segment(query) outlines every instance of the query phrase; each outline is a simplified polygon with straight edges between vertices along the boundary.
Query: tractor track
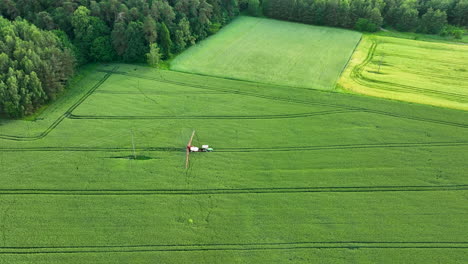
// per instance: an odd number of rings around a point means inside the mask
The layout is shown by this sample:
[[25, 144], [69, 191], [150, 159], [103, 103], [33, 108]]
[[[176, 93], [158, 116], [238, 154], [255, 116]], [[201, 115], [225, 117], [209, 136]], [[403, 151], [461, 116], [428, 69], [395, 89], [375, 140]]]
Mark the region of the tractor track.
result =
[[354, 48], [347, 61], [343, 68], [342, 68], [338, 77], [336, 78], [334, 86], [334, 89], [336, 89], [336, 85], [337, 85], [339, 80], [343, 75], [350, 63], [352, 59], [354, 54], [355, 54], [357, 49], [362, 42], [363, 37], [362, 34], [359, 40], [354, 47]]
[[[256, 93], [229, 89], [184, 83], [185, 82], [167, 80], [158, 78], [155, 78], [124, 72], [115, 71], [114, 74], [127, 76], [159, 82], [168, 83], [189, 87], [217, 91], [221, 91], [227, 93], [256, 97], [270, 100], [287, 102], [292, 103], [330, 107], [373, 114], [419, 121], [430, 123], [464, 128], [468, 128], [468, 123], [460, 123], [428, 118], [420, 117], [377, 110], [361, 107], [355, 107], [347, 105], [316, 102], [312, 102], [305, 100], [294, 99], [274, 96], [270, 96]], [[308, 89], [313, 92], [318, 92], [310, 89]], [[353, 70], [355, 71], [357, 67]]]
[[397, 148], [420, 147], [441, 147], [464, 146], [468, 146], [468, 142], [434, 142], [430, 143], [396, 143], [374, 144], [357, 144], [339, 145], [317, 146], [308, 146], [286, 147], [264, 148], [217, 148], [216, 151], [219, 152], [253, 152], [276, 151], [296, 151], [319, 150], [331, 150], [354, 149], [361, 149], [384, 148]]
[[0, 139], [5, 139], [15, 141], [32, 141], [41, 139], [45, 137], [53, 130], [66, 118], [80, 105], [102, 85], [118, 68], [118, 65], [110, 71], [89, 90], [77, 101], [63, 114], [57, 119], [44, 131], [37, 136], [27, 137], [20, 136], [4, 135], [0, 135]]
[[[251, 92], [232, 89], [215, 87], [204, 85], [192, 84], [184, 82], [164, 79], [145, 76], [137, 74], [119, 71], [115, 71], [114, 74], [119, 75], [127, 76], [146, 80], [172, 84], [199, 89], [214, 91], [230, 94], [248, 96], [265, 99], [290, 103], [294, 103], [307, 105], [326, 106], [330, 107], [341, 108], [351, 110], [361, 110], [360, 108], [347, 106], [342, 106], [334, 104], [323, 103], [319, 102], [310, 102], [312, 101], [294, 99], [282, 97], [272, 96]], [[307, 89], [311, 91], [317, 91], [319, 90]], [[107, 72], [109, 71], [102, 70], [99, 72]]]
[[[119, 147], [33, 147], [29, 148], [0, 148], [0, 151], [9, 152], [122, 152], [133, 151], [133, 148], [127, 147], [129, 148]], [[185, 148], [169, 147], [136, 147], [135, 150], [138, 151], [171, 152], [176, 152], [185, 151]]]
[[293, 187], [253, 188], [217, 189], [127, 189], [62, 189], [0, 189], [0, 195], [47, 195], [70, 196], [116, 196], [125, 195], [130, 196], [153, 195], [228, 195], [251, 194], [276, 194], [299, 193], [364, 193], [387, 192], [429, 192], [452, 191], [464, 191], [468, 190], [468, 184], [460, 185], [404, 186], [367, 186], [345, 187], [341, 186], [335, 187]]
[[[145, 91], [145, 94], [160, 95], [211, 95], [228, 94], [225, 92], [220, 92], [200, 91], [194, 92], [196, 91], [188, 92], [180, 92], [160, 91]], [[129, 94], [136, 95], [141, 95], [141, 92], [131, 91], [122, 91], [102, 90], [98, 90], [94, 92], [97, 94], [111, 94], [120, 95], [125, 94], [125, 95]]]
[[404, 241], [400, 242], [394, 241], [385, 242], [369, 241], [315, 241], [311, 242], [308, 241], [304, 242], [271, 242], [243, 243], [224, 243], [202, 244], [173, 244], [139, 245], [89, 246], [53, 246], [47, 247], [43, 246], [19, 247], [0, 247], [0, 254], [67, 254], [108, 253], [130, 253], [153, 252], [173, 252], [178, 251], [182, 252], [199, 251], [243, 251], [266, 250], [286, 250], [309, 249], [468, 249], [468, 242], [462, 242], [430, 241], [426, 242], [422, 241], [410, 242]]
[[408, 68], [404, 70], [408, 73], [419, 74], [424, 74], [431, 75], [431, 77], [435, 77], [443, 80], [449, 77], [452, 82], [453, 80], [467, 82], [468, 80], [468, 78], [463, 77], [449, 76], [448, 76], [441, 74], [437, 74], [429, 72], [426, 72], [422, 70], [418, 70], [410, 68]]
[[[269, 148], [264, 148], [260, 147], [254, 148], [241, 148], [217, 147], [215, 152], [263, 152], [286, 151], [303, 151], [326, 150], [360, 149], [387, 148], [400, 148], [423, 147], [453, 147], [468, 146], [468, 142], [414, 142], [412, 143], [392, 143], [370, 144], [350, 144], [332, 145], [298, 146], [293, 146]], [[133, 151], [133, 148], [127, 147], [41, 147], [19, 148], [0, 148], [0, 151], [9, 152], [48, 152], [46, 151], [55, 152], [122, 152]], [[136, 147], [135, 151], [162, 152], [181, 152], [185, 151], [185, 148], [177, 147]]]
[[462, 128], [468, 128], [468, 124], [462, 123], [453, 122], [435, 119], [419, 117], [400, 114], [382, 111], [365, 109], [367, 110], [365, 110], [360, 111], [365, 113], [376, 114], [391, 117], [399, 118], [418, 121], [435, 124], [443, 125]]
[[301, 118], [326, 115], [346, 113], [359, 112], [358, 110], [332, 110], [326, 111], [305, 113], [289, 114], [267, 115], [240, 115], [242, 116], [217, 115], [207, 116], [209, 115], [191, 116], [131, 116], [106, 116], [84, 115], [73, 115], [73, 114], [69, 116], [70, 119], [103, 120], [147, 120], [168, 119], [172, 120], [177, 119], [280, 119]]
[[[104, 72], [107, 74], [87, 92], [64, 113], [58, 118], [43, 132], [36, 136], [24, 136], [4, 135], [0, 134], [0, 139], [15, 141], [33, 141], [41, 139], [45, 137], [59, 125], [65, 118], [80, 119], [80, 115], [73, 115], [72, 112], [78, 107], [104, 83], [112, 74], [116, 74], [154, 81], [179, 85], [206, 90], [210, 90], [214, 93], [225, 93], [249, 96], [271, 100], [292, 103], [330, 107], [332, 107], [353, 112], [358, 112], [381, 115], [418, 121], [442, 125], [464, 128], [468, 128], [468, 124], [435, 119], [414, 116], [383, 111], [360, 107], [355, 107], [347, 105], [316, 102], [312, 102], [305, 100], [301, 100], [274, 96], [270, 96], [256, 93], [230, 89], [226, 89], [201, 85], [189, 84], [182, 82], [149, 77], [118, 71], [118, 65], [111, 70], [97, 70], [100, 72]], [[367, 60], [373, 59], [369, 52]], [[214, 118], [205, 115], [204, 118]], [[246, 119], [246, 116], [241, 116], [241, 119]], [[159, 117], [151, 117], [150, 119], [161, 118]], [[354, 72], [360, 67], [357, 67], [352, 71]], [[175, 117], [179, 119], [187, 119], [185, 118]], [[81, 116], [83, 120], [86, 116]], [[197, 119], [202, 119], [199, 117], [194, 117]], [[217, 117], [214, 119], [222, 119]], [[251, 120], [255, 118], [247, 118]], [[169, 117], [164, 118], [169, 120]], [[87, 116], [90, 118], [94, 116]], [[313, 91], [315, 90], [307, 89]]]
[[[351, 73], [351, 77], [355, 82], [367, 87], [369, 87], [367, 83], [386, 85], [392, 88], [382, 88], [382, 90], [401, 92], [406, 92], [410, 91], [425, 94], [423, 93], [428, 93], [441, 96], [446, 98], [463, 102], [468, 102], [468, 95], [459, 94], [457, 93], [447, 92], [417, 87], [389, 82], [376, 80], [370, 78], [364, 77], [362, 73], [367, 65], [373, 60], [378, 44], [375, 40], [371, 40], [372, 44], [365, 60], [354, 68]], [[373, 86], [369, 88], [380, 89]]]

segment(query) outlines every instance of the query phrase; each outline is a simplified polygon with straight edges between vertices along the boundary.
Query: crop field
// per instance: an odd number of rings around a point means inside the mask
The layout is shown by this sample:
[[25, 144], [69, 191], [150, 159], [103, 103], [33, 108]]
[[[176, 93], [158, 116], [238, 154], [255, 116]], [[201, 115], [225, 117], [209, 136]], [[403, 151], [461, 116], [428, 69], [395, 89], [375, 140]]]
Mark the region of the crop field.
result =
[[468, 110], [468, 45], [462, 45], [420, 41], [388, 37], [365, 36], [360, 44], [349, 65], [339, 82], [340, 87], [346, 90], [368, 95], [412, 102], [459, 109]]
[[[468, 112], [407, 103], [349, 94], [247, 82], [121, 64], [89, 66], [67, 94], [32, 121], [1, 121], [0, 133], [0, 263], [360, 263], [366, 262], [449, 263], [464, 263], [468, 255], [468, 182], [466, 178], [468, 153]], [[211, 153], [191, 153], [190, 168], [185, 169], [185, 147], [193, 130], [196, 130], [195, 145], [210, 144], [215, 150]]]
[[337, 80], [361, 37], [361, 33], [340, 29], [314, 26], [261, 18], [245, 17], [239, 17], [216, 34], [194, 46], [175, 58], [171, 64], [171, 70], [236, 79], [273, 84], [329, 90], [333, 89]]

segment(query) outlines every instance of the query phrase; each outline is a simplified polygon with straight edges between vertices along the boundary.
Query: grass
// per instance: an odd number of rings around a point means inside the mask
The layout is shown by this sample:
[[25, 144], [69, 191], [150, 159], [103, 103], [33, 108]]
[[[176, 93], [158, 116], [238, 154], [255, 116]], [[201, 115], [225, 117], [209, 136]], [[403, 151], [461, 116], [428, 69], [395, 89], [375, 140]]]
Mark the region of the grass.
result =
[[468, 67], [466, 63], [468, 59], [468, 46], [461, 45], [420, 41], [397, 38], [368, 35], [364, 37], [338, 84], [344, 90], [373, 96], [458, 109], [468, 110]]
[[329, 90], [333, 89], [336, 81], [352, 53], [360, 38], [361, 34], [356, 32], [333, 28], [320, 27], [261, 18], [246, 17], [242, 16], [231, 23], [216, 34], [194, 46], [175, 58], [171, 63], [172, 70], [236, 79], [273, 84]]
[[[253, 261], [261, 263], [340, 263], [359, 262], [464, 263], [467, 252], [466, 228], [468, 184], [466, 180], [468, 144], [468, 112], [393, 101], [364, 96], [230, 80], [123, 64], [95, 67], [60, 100], [45, 110], [28, 131], [23, 121], [10, 121], [1, 126], [0, 134], [0, 263], [249, 263]], [[192, 153], [190, 169], [185, 170], [185, 146], [193, 128], [197, 131], [195, 145], [210, 144], [216, 150], [211, 153]], [[132, 133], [138, 159], [133, 159]]]
[[438, 42], [453, 43], [464, 44], [462, 43], [468, 44], [468, 34], [463, 35], [461, 39], [457, 39], [452, 36], [444, 36], [433, 34], [427, 34], [412, 32], [401, 32], [390, 28], [371, 34], [372, 35], [386, 37], [390, 37], [406, 39], [419, 40], [423, 41]]
[[435, 42], [458, 43], [464, 43], [468, 44], [468, 34], [463, 35], [461, 39], [457, 39], [452, 36], [442, 36], [434, 34], [426, 34], [411, 32], [400, 32], [393, 29], [387, 29], [374, 33], [371, 34], [371, 35], [391, 37], [406, 39], [425, 41]]

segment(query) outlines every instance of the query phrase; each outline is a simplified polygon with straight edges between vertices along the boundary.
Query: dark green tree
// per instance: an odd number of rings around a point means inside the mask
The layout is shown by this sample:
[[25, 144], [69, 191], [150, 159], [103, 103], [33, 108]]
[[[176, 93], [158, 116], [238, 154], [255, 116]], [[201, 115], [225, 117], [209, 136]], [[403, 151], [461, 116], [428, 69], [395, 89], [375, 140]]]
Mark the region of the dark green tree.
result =
[[[152, 2], [151, 10], [150, 11], [151, 15], [156, 21], [161, 23], [162, 22], [171, 27], [173, 26], [176, 15], [172, 6], [165, 0], [158, 0]], [[179, 2], [177, 1], [176, 5]]]
[[52, 17], [48, 12], [44, 11], [38, 13], [36, 18], [35, 23], [39, 28], [48, 30], [52, 30], [56, 28], [55, 22], [54, 21]]
[[362, 32], [375, 32], [378, 30], [378, 26], [370, 21], [369, 19], [361, 18], [359, 18], [355, 25], [355, 29]]
[[397, 29], [401, 31], [413, 31], [418, 27], [419, 21], [418, 10], [409, 6], [405, 5], [402, 5], [399, 10], [398, 16], [398, 20], [397, 20], [395, 25], [396, 29]]
[[459, 26], [463, 26], [468, 27], [468, 0], [459, 0], [459, 1], [453, 9], [454, 23]]
[[260, 14], [260, 4], [259, 0], [248, 0], [248, 11], [249, 15], [255, 16], [259, 16]]
[[195, 38], [191, 35], [190, 24], [188, 20], [184, 17], [183, 17], [178, 24], [174, 39], [174, 49], [176, 52], [180, 52], [188, 46], [193, 45], [195, 42]]
[[113, 49], [111, 40], [110, 36], [102, 36], [97, 38], [92, 42], [92, 44], [90, 50], [90, 57], [92, 61], [109, 62], [114, 60], [116, 56], [115, 50]]
[[381, 15], [379, 8], [375, 7], [369, 12], [369, 14], [368, 18], [370, 22], [376, 26], [377, 30], [382, 26], [383, 22], [383, 18]]
[[155, 20], [150, 16], [149, 16], [145, 18], [143, 26], [144, 35], [145, 35], [146, 42], [151, 43], [155, 43], [157, 39], [157, 26]]
[[435, 11], [431, 8], [429, 8], [427, 12], [422, 16], [420, 24], [420, 31], [424, 33], [435, 34], [436, 34], [440, 33], [447, 23], [447, 16], [445, 12], [444, 11], [436, 10]]
[[127, 25], [123, 22], [117, 22], [115, 25], [113, 30], [111, 34], [112, 44], [118, 56], [123, 56], [123, 55], [127, 49], [128, 45], [128, 44], [126, 32]]
[[74, 62], [71, 50], [65, 47], [59, 38], [54, 34], [47, 31], [43, 31], [21, 19], [16, 19], [13, 23], [1, 17], [0, 18], [0, 27], [3, 31], [0, 35], [0, 114], [12, 117], [20, 117], [31, 113], [37, 108], [47, 101], [54, 100], [57, 94], [62, 91], [65, 86], [67, 81], [73, 74]]
[[145, 54], [148, 53], [148, 46], [145, 40], [143, 29], [143, 23], [139, 22], [130, 22], [125, 33], [127, 42], [127, 48], [123, 55], [123, 60], [127, 62], [141, 62], [145, 60]]
[[167, 59], [171, 57], [172, 40], [171, 42], [171, 40], [169, 31], [165, 23], [164, 22], [160, 24], [159, 29], [159, 43], [161, 48], [162, 56], [163, 54], [163, 59]]
[[[83, 6], [80, 6], [74, 13], [71, 19], [71, 21], [74, 31], [75, 41], [75, 45], [79, 48], [86, 59], [91, 60], [96, 60], [96, 57], [92, 57], [91, 53], [95, 40], [101, 37], [108, 36], [110, 31], [109, 29], [102, 20], [96, 17], [90, 16], [90, 10]], [[96, 51], [97, 46], [94, 46], [94, 51]]]

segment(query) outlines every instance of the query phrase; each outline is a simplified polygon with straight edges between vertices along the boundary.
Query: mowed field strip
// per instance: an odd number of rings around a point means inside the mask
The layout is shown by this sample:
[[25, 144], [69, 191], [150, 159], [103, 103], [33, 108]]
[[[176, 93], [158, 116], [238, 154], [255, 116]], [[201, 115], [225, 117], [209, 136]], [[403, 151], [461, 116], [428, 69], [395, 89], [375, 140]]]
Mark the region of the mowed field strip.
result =
[[[161, 262], [193, 263], [218, 262], [250, 263], [253, 259], [263, 263], [307, 263], [339, 258], [343, 262], [383, 261], [394, 255], [396, 259], [420, 263], [436, 260], [446, 263], [460, 262], [468, 253], [466, 230], [468, 183], [466, 179], [468, 144], [468, 112], [390, 101], [376, 98], [306, 89], [254, 83], [121, 64], [89, 66], [84, 72], [85, 78], [75, 84], [65, 97], [42, 113], [36, 121], [11, 121], [2, 123], [0, 134], [0, 220], [0, 262], [11, 263], [115, 263], [121, 261], [148, 263]], [[184, 168], [185, 146], [193, 129], [197, 131], [195, 145], [209, 144], [216, 149], [211, 153], [193, 153], [189, 170]], [[133, 160], [133, 141], [138, 159]]]
[[239, 17], [219, 32], [189, 49], [174, 59], [171, 63], [171, 69], [179, 71], [266, 83], [329, 90], [333, 89], [337, 79], [348, 61], [361, 37], [361, 33], [340, 29], [314, 26], [262, 18], [244, 17]]
[[343, 89], [363, 94], [374, 96], [459, 109], [468, 110], [468, 45], [463, 45], [418, 41], [388, 37], [364, 36], [349, 65], [338, 83]]

